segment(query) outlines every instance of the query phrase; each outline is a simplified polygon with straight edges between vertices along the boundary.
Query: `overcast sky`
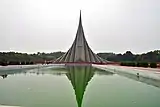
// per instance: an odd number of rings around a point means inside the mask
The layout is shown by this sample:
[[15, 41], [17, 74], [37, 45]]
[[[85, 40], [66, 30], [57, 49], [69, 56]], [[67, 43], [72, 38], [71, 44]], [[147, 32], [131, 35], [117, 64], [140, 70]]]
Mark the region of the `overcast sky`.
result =
[[91, 48], [94, 52], [108, 52], [123, 53], [128, 50], [132, 51], [134, 53], [139, 53], [146, 52], [151, 50], [160, 49], [160, 0], [0, 0], [0, 51], [10, 51], [27, 52], [31, 53], [41, 51], [39, 52], [44, 52], [67, 51], [70, 47], [75, 37], [78, 26], [79, 16], [79, 12], [81, 8], [82, 11], [82, 22], [86, 38]]

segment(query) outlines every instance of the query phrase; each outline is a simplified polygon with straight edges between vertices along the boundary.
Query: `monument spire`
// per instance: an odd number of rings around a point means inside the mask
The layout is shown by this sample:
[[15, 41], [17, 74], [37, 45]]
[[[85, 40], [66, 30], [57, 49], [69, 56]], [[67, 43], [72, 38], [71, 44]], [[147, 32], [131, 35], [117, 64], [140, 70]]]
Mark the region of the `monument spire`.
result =
[[80, 13], [79, 24], [83, 25], [82, 24], [82, 20], [81, 15], [81, 11], [80, 9]]
[[85, 63], [106, 63], [106, 61], [98, 56], [99, 55], [94, 54], [90, 48], [85, 38], [85, 37], [82, 24], [81, 11], [80, 9], [80, 12], [79, 23], [75, 39], [70, 49], [62, 56], [56, 60], [56, 63], [78, 63], [76, 62], [80, 63], [84, 62]]

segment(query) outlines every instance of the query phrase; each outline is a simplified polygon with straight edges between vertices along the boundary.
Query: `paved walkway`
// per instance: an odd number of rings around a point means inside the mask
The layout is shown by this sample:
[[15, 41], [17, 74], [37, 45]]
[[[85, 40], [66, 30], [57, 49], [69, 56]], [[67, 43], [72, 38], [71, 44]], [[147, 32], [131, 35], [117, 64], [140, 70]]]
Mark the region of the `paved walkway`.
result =
[[12, 65], [4, 66], [0, 66], [0, 71], [11, 70], [25, 69], [29, 68], [33, 69], [31, 68], [37, 68], [41, 67], [39, 68], [46, 67], [53, 66], [53, 64], [45, 65], [40, 64], [37, 64], [33, 65]]
[[0, 107], [21, 107], [19, 106], [10, 106], [0, 105]]
[[160, 80], [160, 69], [158, 68], [159, 69], [153, 68], [149, 68], [135, 67], [130, 67], [122, 66], [108, 65], [92, 65], [95, 67], [102, 69], [107, 70], [111, 72], [120, 72], [127, 73], [135, 75], [140, 76], [147, 78], [152, 78], [153, 79]]

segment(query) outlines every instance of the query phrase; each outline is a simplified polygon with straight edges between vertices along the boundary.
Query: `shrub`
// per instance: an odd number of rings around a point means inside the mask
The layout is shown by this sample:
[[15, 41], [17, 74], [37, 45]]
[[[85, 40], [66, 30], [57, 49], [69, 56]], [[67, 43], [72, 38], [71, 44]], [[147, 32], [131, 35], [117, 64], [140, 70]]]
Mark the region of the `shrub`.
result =
[[22, 60], [21, 65], [25, 65], [26, 64], [24, 60], [23, 62]]
[[34, 63], [35, 62], [30, 62], [30, 65], [33, 65]]
[[31, 63], [27, 61], [26, 61], [25, 65], [29, 65]]
[[11, 61], [7, 64], [10, 65], [19, 65], [21, 63], [18, 61]]
[[1, 66], [7, 66], [8, 65], [7, 62], [1, 62], [1, 64], [0, 62]]
[[138, 62], [136, 66], [139, 67], [148, 67], [148, 62]]
[[121, 62], [120, 64], [121, 66], [125, 66], [124, 62]]
[[123, 66], [130, 66], [135, 67], [136, 65], [136, 63], [134, 62], [121, 62], [120, 65]]
[[153, 68], [157, 68], [157, 63], [150, 63], [150, 67]]

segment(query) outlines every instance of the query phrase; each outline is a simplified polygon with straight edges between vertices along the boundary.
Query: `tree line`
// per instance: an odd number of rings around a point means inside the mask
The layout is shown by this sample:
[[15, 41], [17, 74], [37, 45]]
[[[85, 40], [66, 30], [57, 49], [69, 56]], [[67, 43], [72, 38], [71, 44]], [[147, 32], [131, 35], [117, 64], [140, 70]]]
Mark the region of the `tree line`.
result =
[[[58, 51], [60, 52], [53, 52], [49, 53], [39, 52], [31, 54], [15, 52], [0, 52], [0, 65], [17, 65], [21, 64], [23, 65], [27, 64], [44, 63], [46, 61], [52, 61], [56, 60], [56, 59], [66, 53], [64, 52]], [[107, 61], [120, 62], [140, 62], [150, 62], [148, 63], [156, 62], [160, 62], [160, 50], [154, 50], [156, 51], [151, 51], [146, 53], [140, 54], [134, 54], [130, 51], [126, 51], [124, 54], [106, 53], [97, 53], [97, 55], [104, 59], [109, 60]]]
[[98, 53], [96, 54], [104, 59], [109, 60], [107, 61], [122, 62], [128, 61], [141, 62], [160, 62], [160, 50], [154, 50], [156, 51], [151, 51], [146, 53], [140, 54], [134, 54], [130, 51], [127, 51], [123, 54], [119, 53], [121, 54], [109, 53]]
[[39, 63], [44, 63], [46, 60], [46, 62], [55, 60], [56, 59], [62, 55], [64, 54], [64, 52], [60, 52], [44, 53], [45, 52], [41, 53], [39, 52], [32, 54], [23, 53], [15, 52], [0, 52], [0, 65], [5, 65], [3, 66], [8, 65], [25, 65]]
[[120, 62], [120, 65], [123, 66], [141, 67], [146, 67], [157, 68], [157, 63], [160, 63], [160, 50], [154, 50], [156, 51], [151, 51], [146, 53], [140, 54], [134, 54], [130, 51], [127, 51], [123, 54], [106, 53], [100, 53], [96, 54], [103, 58], [109, 61]]

